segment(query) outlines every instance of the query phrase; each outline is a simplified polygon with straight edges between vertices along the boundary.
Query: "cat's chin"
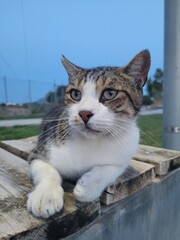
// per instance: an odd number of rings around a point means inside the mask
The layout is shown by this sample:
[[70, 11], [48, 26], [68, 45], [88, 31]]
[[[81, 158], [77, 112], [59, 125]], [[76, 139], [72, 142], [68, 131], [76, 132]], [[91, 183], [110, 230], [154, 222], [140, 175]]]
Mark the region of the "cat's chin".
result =
[[97, 129], [94, 129], [88, 126], [84, 126], [84, 127], [76, 129], [76, 130], [78, 134], [79, 135], [85, 138], [90, 139], [94, 139], [100, 136], [105, 135], [108, 133]]

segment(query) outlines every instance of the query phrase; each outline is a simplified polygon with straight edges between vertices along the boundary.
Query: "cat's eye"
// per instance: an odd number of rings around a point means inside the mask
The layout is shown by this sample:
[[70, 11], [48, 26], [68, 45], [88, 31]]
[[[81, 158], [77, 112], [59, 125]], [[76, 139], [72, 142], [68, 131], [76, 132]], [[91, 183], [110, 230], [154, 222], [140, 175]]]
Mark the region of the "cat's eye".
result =
[[80, 91], [76, 89], [72, 89], [70, 92], [70, 95], [72, 99], [76, 101], [80, 101], [81, 99], [81, 92]]
[[118, 92], [119, 91], [109, 88], [107, 90], [106, 88], [103, 92], [101, 97], [105, 100], [111, 100], [116, 97], [116, 96]]

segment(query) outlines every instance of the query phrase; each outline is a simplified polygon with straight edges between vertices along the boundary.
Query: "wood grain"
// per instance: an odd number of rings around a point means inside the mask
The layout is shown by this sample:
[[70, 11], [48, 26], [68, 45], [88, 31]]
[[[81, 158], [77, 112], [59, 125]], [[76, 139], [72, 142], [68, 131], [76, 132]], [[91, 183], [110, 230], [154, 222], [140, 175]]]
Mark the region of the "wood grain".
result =
[[[33, 137], [27, 139], [4, 141], [0, 143], [0, 172], [0, 239], [7, 239], [13, 236], [13, 239], [57, 239], [64, 238], [70, 234], [77, 231], [84, 226], [91, 222], [100, 214], [101, 208], [99, 200], [95, 201], [95, 202], [83, 204], [76, 201], [72, 193], [73, 186], [70, 184], [64, 184], [66, 189], [65, 198], [65, 203], [63, 212], [47, 220], [38, 219], [28, 213], [26, 208], [27, 194], [32, 188], [32, 186], [28, 174], [28, 164], [26, 161], [31, 151], [36, 145], [37, 137]], [[155, 180], [155, 171], [157, 175], [161, 175], [165, 174], [179, 166], [180, 162], [180, 152], [169, 150], [140, 145], [137, 153], [129, 168], [125, 172], [122, 176], [118, 178], [115, 182], [106, 188], [101, 197], [101, 202], [104, 204], [109, 205], [127, 197], [131, 194], [138, 191]]]
[[154, 168], [154, 166], [146, 163], [135, 161], [137, 160], [132, 160], [131, 164], [127, 169], [122, 176], [121, 176], [112, 184], [107, 187], [103, 193], [101, 197], [101, 202], [105, 204], [105, 205], [109, 205], [118, 201], [141, 189], [145, 186], [153, 181], [155, 177]]
[[60, 237], [64, 237], [76, 231], [81, 227], [86, 225], [99, 215], [100, 211], [100, 205], [98, 200], [91, 203], [85, 204], [77, 203], [72, 193], [68, 192], [65, 193], [65, 199], [64, 210], [60, 213], [53, 217], [47, 220], [39, 219], [35, 217], [28, 213], [26, 206], [27, 198], [27, 194], [31, 191], [32, 187], [28, 174], [28, 170], [29, 166], [27, 162], [20, 158], [10, 153], [5, 150], [0, 148], [0, 218], [0, 239], [8, 239], [13, 236], [13, 239], [42, 239], [59, 239]]
[[19, 140], [9, 140], [1, 141], [0, 143], [0, 147], [8, 151], [9, 152], [13, 153], [13, 154], [22, 158], [25, 160], [27, 160], [31, 151], [35, 148], [37, 141], [37, 137], [32, 137], [28, 138]]
[[160, 176], [166, 174], [171, 171], [179, 167], [180, 165], [180, 152], [178, 151], [170, 150], [162, 148], [153, 147], [144, 145], [140, 145], [137, 154], [133, 158], [139, 161], [149, 163], [154, 165], [155, 167], [155, 173]]

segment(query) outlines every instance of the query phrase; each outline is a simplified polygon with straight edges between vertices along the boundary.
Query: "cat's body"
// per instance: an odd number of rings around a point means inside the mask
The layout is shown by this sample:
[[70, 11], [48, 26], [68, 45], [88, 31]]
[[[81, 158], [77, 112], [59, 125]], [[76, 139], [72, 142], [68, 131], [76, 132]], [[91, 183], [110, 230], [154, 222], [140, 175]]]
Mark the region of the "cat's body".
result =
[[63, 205], [63, 190], [61, 186], [62, 178], [73, 179], [78, 180], [74, 190], [75, 197], [81, 201], [92, 201], [100, 195], [107, 185], [113, 182], [126, 169], [137, 149], [139, 141], [139, 131], [136, 125], [136, 117], [141, 105], [142, 91], [142, 87], [145, 83], [150, 64], [150, 53], [146, 50], [139, 53], [125, 68], [105, 67], [90, 69], [83, 69], [76, 66], [63, 57], [62, 61], [69, 75], [69, 85], [67, 88], [65, 98], [65, 107], [62, 111], [56, 106], [44, 119], [42, 125], [42, 131], [35, 153], [36, 158], [31, 165], [31, 175], [36, 186], [33, 192], [29, 194], [28, 205], [28, 209], [33, 212], [36, 216], [48, 217], [61, 209]]

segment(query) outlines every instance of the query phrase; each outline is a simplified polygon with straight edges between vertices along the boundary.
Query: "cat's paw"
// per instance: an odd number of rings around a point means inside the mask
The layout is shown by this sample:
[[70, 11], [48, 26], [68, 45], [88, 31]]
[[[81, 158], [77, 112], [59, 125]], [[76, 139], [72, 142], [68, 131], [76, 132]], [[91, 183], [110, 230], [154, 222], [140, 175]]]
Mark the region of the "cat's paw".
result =
[[99, 188], [95, 182], [93, 178], [93, 174], [91, 172], [87, 172], [89, 173], [84, 174], [78, 181], [73, 191], [76, 198], [78, 200], [82, 202], [89, 202], [93, 201], [99, 197], [102, 191]]
[[30, 213], [31, 211], [35, 216], [40, 217], [47, 218], [54, 214], [62, 209], [63, 205], [63, 198], [64, 192], [61, 186], [60, 185], [52, 186], [44, 186], [44, 184], [39, 184], [35, 189], [35, 190], [28, 195], [27, 207]]

